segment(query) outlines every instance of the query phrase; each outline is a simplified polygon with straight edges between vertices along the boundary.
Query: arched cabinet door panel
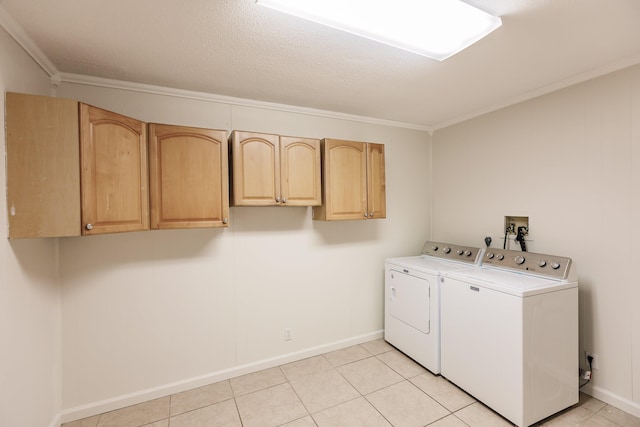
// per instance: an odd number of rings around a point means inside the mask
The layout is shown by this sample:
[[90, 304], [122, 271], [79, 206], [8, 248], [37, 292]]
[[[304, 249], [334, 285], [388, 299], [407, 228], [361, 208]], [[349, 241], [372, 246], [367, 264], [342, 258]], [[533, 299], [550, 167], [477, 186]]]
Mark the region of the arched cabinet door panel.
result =
[[288, 206], [317, 206], [321, 204], [321, 172], [320, 141], [315, 139], [280, 136], [281, 184], [282, 204]]
[[229, 218], [228, 161], [227, 131], [159, 124], [149, 124], [149, 151], [150, 213], [151, 229], [223, 227], [228, 226]]
[[144, 230], [149, 229], [147, 145], [146, 123], [115, 113], [80, 103], [80, 154], [82, 234], [87, 235]]

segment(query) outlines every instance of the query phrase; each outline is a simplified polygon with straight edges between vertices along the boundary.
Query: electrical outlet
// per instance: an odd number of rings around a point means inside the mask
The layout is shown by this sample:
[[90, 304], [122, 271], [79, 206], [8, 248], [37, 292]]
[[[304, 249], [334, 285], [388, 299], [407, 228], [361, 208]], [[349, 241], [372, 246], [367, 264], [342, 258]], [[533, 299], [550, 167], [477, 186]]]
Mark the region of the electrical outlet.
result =
[[292, 333], [290, 328], [285, 328], [284, 333], [284, 340], [287, 341], [292, 340]]
[[[598, 364], [598, 355], [587, 351], [586, 350], [585, 355], [586, 366], [588, 370], [591, 365], [591, 370], [595, 370], [599, 369]], [[592, 361], [590, 366], [589, 363], [589, 357], [592, 357]]]

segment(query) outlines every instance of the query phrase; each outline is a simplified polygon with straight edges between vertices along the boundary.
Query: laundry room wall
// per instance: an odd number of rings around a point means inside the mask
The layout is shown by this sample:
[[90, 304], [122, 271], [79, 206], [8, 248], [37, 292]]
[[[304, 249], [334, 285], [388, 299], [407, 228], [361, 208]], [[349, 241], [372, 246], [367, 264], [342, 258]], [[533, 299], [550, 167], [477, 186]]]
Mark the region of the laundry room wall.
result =
[[61, 402], [61, 378], [60, 291], [57, 260], [58, 246], [56, 239], [16, 240], [8, 241], [6, 191], [5, 146], [5, 110], [4, 95], [6, 91], [15, 91], [49, 95], [49, 77], [42, 70], [4, 30], [0, 29], [0, 91], [2, 98], [0, 105], [0, 149], [3, 158], [0, 164], [0, 426], [52, 426], [57, 423]]
[[584, 366], [584, 349], [597, 354], [598, 367], [585, 391], [640, 416], [640, 313], [636, 305], [640, 298], [637, 268], [640, 264], [640, 234], [636, 225], [640, 212], [640, 66], [634, 66], [445, 128], [436, 130], [433, 136], [432, 203], [433, 238], [483, 247], [485, 236], [493, 236], [493, 245], [503, 247], [504, 216], [528, 216], [530, 221], [529, 251], [569, 256], [575, 261], [579, 278], [580, 298], [580, 363]]
[[[234, 129], [321, 138], [330, 137], [385, 144], [386, 165], [387, 219], [360, 221], [312, 222], [310, 207], [231, 207], [228, 229], [168, 230], [61, 239], [61, 248], [64, 412], [69, 419], [203, 383], [381, 335], [383, 327], [383, 266], [385, 257], [416, 254], [429, 236], [429, 134], [424, 131], [319, 115], [302, 110], [288, 111], [250, 103], [243, 105], [226, 103], [191, 94], [187, 97], [159, 92], [115, 89], [80, 83], [62, 83], [56, 95], [71, 98], [146, 121], [230, 130]], [[284, 341], [284, 328], [291, 328], [293, 340]]]

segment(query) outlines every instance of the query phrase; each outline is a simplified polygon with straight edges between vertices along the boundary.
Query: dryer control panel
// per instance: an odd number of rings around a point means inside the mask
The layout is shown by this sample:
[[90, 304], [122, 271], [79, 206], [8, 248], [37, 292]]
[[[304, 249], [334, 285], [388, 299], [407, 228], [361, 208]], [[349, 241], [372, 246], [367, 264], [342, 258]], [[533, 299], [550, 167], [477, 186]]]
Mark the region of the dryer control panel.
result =
[[465, 262], [472, 264], [478, 264], [481, 259], [482, 250], [479, 248], [463, 246], [453, 244], [431, 241], [427, 241], [423, 246], [421, 254], [439, 258]]
[[482, 263], [486, 265], [541, 275], [558, 279], [567, 279], [569, 274], [572, 261], [571, 258], [551, 255], [500, 249], [494, 248], [488, 248], [484, 255]]

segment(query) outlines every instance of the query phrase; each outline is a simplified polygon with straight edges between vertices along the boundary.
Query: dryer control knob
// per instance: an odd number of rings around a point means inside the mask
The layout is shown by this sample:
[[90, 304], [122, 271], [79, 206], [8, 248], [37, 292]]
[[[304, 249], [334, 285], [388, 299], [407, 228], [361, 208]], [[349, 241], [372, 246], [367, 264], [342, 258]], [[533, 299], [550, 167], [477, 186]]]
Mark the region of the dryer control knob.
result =
[[468, 257], [469, 257], [473, 254], [472, 253], [470, 250], [466, 250], [468, 251], [465, 251], [465, 255]]
[[519, 255], [514, 258], [514, 260], [516, 263], [516, 264], [520, 265], [524, 264], [525, 260], [525, 258], [524, 257]]
[[559, 263], [554, 261], [554, 262], [551, 263], [551, 267], [554, 269], [559, 269], [560, 265]]
[[458, 251], [457, 249], [457, 254], [459, 255], [463, 255], [464, 253], [464, 251], [460, 249]]
[[538, 262], [538, 266], [541, 267], [545, 267], [547, 264], [545, 260], [539, 260]]
[[438, 246], [432, 246], [432, 250], [434, 251], [438, 251], [439, 247], [438, 249]]
[[488, 259], [493, 259], [495, 255], [493, 254], [495, 253], [490, 252], [489, 251], [486, 255]]
[[443, 252], [447, 254], [451, 252], [451, 248], [448, 247], [444, 247], [443, 250]]
[[498, 260], [502, 260], [504, 259], [504, 255], [502, 254], [498, 254], [497, 257]]

